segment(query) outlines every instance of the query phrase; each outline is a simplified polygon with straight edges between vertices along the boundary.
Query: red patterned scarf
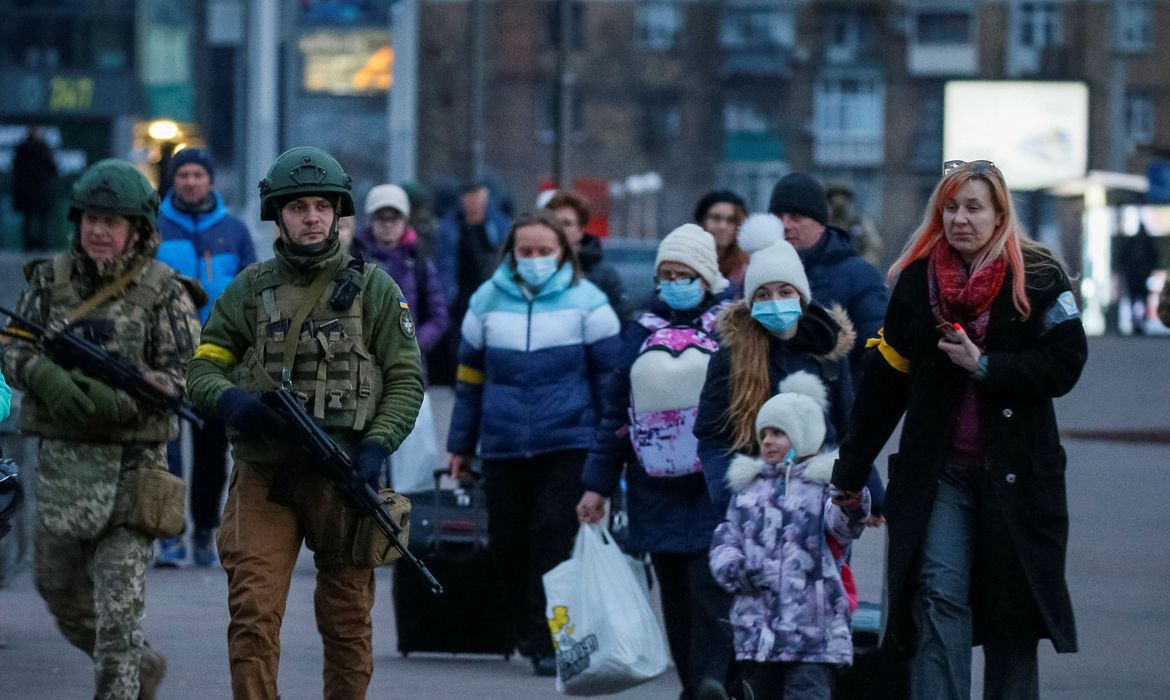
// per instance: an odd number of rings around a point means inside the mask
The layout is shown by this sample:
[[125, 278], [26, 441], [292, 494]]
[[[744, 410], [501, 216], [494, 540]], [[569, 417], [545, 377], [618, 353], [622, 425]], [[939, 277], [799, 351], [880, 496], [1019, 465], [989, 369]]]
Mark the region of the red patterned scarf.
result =
[[1001, 257], [971, 275], [966, 265], [952, 247], [944, 241], [940, 241], [931, 252], [928, 269], [930, 300], [933, 314], [937, 322], [961, 323], [969, 336], [978, 347], [983, 347], [991, 305], [1001, 289], [1006, 273], [1006, 261]]

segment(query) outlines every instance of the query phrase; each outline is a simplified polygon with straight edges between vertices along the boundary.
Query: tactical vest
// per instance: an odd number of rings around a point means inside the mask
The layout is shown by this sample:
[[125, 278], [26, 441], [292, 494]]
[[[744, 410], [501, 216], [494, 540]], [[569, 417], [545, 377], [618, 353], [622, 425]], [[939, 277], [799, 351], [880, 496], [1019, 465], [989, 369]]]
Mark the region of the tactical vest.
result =
[[[78, 326], [85, 325], [108, 331], [91, 338], [105, 350], [127, 360], [144, 372], [153, 369], [146, 363], [146, 350], [152, 331], [156, 309], [163, 300], [170, 298], [167, 285], [175, 273], [169, 267], [152, 259], [147, 262], [134, 281], [123, 290], [74, 323]], [[151, 442], [166, 442], [178, 436], [178, 420], [169, 414], [138, 404], [138, 417], [133, 423], [121, 425], [104, 425], [96, 429], [81, 425], [68, 424], [55, 420], [38, 397], [29, 394], [22, 405], [20, 424], [22, 431], [47, 438], [104, 443]], [[56, 331], [64, 327], [66, 314], [84, 302], [72, 283], [74, 257], [68, 253], [61, 253], [52, 258], [53, 280], [49, 293], [48, 326]]]
[[[336, 310], [328, 303], [338, 283], [336, 273], [316, 299], [309, 299], [313, 285], [298, 286], [272, 259], [247, 269], [252, 276], [252, 290], [258, 294], [255, 342], [243, 357], [235, 383], [242, 388], [261, 392], [288, 385], [294, 393], [307, 398], [306, 407], [321, 427], [330, 431], [362, 431], [375, 412], [382, 394], [382, 373], [365, 343], [362, 312], [364, 289], [377, 266], [368, 263], [363, 266], [359, 291], [348, 309]], [[311, 303], [311, 308], [295, 334], [290, 327], [304, 306]], [[293, 341], [297, 346], [292, 366], [285, 368], [284, 356]]]

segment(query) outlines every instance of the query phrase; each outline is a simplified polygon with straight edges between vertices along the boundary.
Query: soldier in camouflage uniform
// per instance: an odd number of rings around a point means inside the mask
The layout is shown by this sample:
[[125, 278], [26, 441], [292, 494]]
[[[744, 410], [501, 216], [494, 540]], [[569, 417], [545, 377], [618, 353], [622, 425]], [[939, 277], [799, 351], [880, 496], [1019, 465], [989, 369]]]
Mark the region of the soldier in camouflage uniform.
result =
[[[33, 343], [17, 338], [5, 348], [5, 365], [14, 386], [26, 392], [20, 422], [23, 432], [39, 436], [35, 583], [67, 640], [93, 658], [97, 698], [152, 698], [164, 669], [164, 658], [146, 645], [140, 625], [144, 610], [145, 568], [152, 554], [153, 538], [128, 526], [127, 519], [139, 470], [167, 470], [165, 444], [178, 433], [175, 417], [139, 404], [124, 392], [54, 363]], [[182, 368], [193, 352], [195, 331], [190, 323], [200, 289], [154, 259], [158, 241], [156, 222], [157, 196], [147, 180], [129, 162], [112, 159], [98, 162], [84, 172], [73, 188], [69, 217], [77, 228], [70, 250], [28, 266], [29, 286], [18, 301], [18, 313], [37, 323], [58, 330], [69, 321], [105, 349], [130, 361], [161, 386], [180, 394], [186, 384]], [[27, 335], [16, 323], [8, 328], [9, 337]]]
[[235, 698], [276, 698], [281, 624], [292, 571], [303, 541], [313, 552], [317, 571], [315, 613], [324, 644], [324, 697], [333, 700], [364, 698], [372, 671], [371, 610], [374, 597], [374, 569], [358, 555], [360, 515], [345, 504], [328, 480], [289, 447], [288, 434], [279, 417], [258, 399], [258, 392], [284, 386], [303, 396], [313, 418], [353, 455], [362, 480], [376, 484], [385, 460], [411, 432], [422, 398], [420, 363], [413, 320], [398, 285], [382, 269], [342, 253], [337, 236], [337, 219], [354, 214], [349, 178], [329, 153], [301, 146], [280, 155], [261, 184], [261, 218], [279, 226], [273, 259], [245, 268], [216, 301], [187, 374], [191, 399], [204, 411], [218, 411], [227, 426], [235, 463], [217, 546], [229, 583], [228, 650]]

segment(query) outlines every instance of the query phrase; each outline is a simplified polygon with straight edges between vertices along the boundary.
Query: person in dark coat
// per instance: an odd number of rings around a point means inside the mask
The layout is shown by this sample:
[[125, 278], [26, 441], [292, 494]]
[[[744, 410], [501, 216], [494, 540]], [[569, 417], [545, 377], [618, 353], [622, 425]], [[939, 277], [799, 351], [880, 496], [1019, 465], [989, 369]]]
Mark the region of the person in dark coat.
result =
[[585, 492], [576, 509], [581, 522], [597, 522], [603, 517], [605, 499], [615, 494], [624, 469], [627, 486], [629, 529], [627, 551], [650, 554], [661, 588], [663, 613], [671, 654], [683, 689], [681, 698], [724, 697], [732, 658], [732, 640], [724, 622], [731, 608], [731, 598], [714, 580], [707, 564], [707, 551], [721, 516], [708, 497], [692, 431], [708, 362], [718, 345], [715, 328], [719, 313], [729, 305], [728, 282], [719, 271], [715, 239], [697, 225], [687, 223], [666, 236], [659, 245], [655, 263], [657, 294], [649, 309], [624, 329], [616, 369], [603, 398], [601, 419], [582, 476]]
[[558, 192], [551, 197], [544, 207], [556, 216], [575, 250], [585, 278], [592, 282], [605, 293], [610, 305], [621, 320], [625, 319], [629, 309], [622, 280], [614, 268], [604, 263], [601, 241], [599, 237], [584, 231], [590, 220], [590, 210], [588, 201], [582, 196], [573, 192]]
[[1133, 332], [1142, 335], [1145, 331], [1145, 322], [1147, 317], [1149, 294], [1148, 281], [1150, 276], [1159, 266], [1159, 256], [1158, 249], [1143, 223], [1139, 225], [1137, 232], [1131, 237], [1123, 238], [1118, 261], [1124, 280], [1128, 298]]
[[[880, 273], [857, 253], [849, 234], [844, 230], [828, 225], [829, 217], [828, 199], [823, 185], [809, 174], [796, 172], [781, 178], [773, 188], [768, 211], [780, 218], [784, 226], [784, 237], [799, 253], [809, 280], [813, 300], [826, 308], [838, 303], [845, 311], [857, 330], [857, 338], [850, 354], [850, 365], [855, 385], [862, 369], [867, 339], [876, 337], [888, 304], [889, 294]], [[880, 496], [875, 493], [875, 500], [880, 502]]]
[[905, 415], [898, 453], [891, 458], [887, 499], [889, 617], [883, 645], [911, 659], [912, 698], [970, 698], [971, 645], [984, 645], [986, 698], [1038, 698], [1037, 639], [1050, 638], [1057, 652], [1077, 651], [1075, 624], [1065, 576], [1068, 523], [1064, 476], [1067, 459], [1060, 443], [1052, 399], [1073, 389], [1087, 358], [1087, 346], [1078, 308], [1062, 265], [1045, 248], [1025, 238], [1001, 171], [988, 161], [954, 162], [931, 196], [924, 222], [890, 272], [895, 284], [878, 351], [863, 375], [832, 481], [847, 496], [861, 490], [871, 463]]
[[29, 126], [25, 139], [16, 147], [12, 162], [12, 194], [14, 210], [22, 215], [22, 238], [25, 251], [44, 250], [49, 247], [49, 220], [54, 198], [54, 186], [58, 173], [52, 150], [42, 137], [38, 126]]
[[732, 296], [737, 299], [742, 297], [744, 277], [748, 261], [748, 253], [739, 246], [737, 236], [740, 226], [748, 216], [746, 203], [738, 194], [729, 190], [717, 190], [706, 193], [698, 202], [694, 212], [694, 221], [715, 238], [720, 272], [729, 280], [732, 290]]

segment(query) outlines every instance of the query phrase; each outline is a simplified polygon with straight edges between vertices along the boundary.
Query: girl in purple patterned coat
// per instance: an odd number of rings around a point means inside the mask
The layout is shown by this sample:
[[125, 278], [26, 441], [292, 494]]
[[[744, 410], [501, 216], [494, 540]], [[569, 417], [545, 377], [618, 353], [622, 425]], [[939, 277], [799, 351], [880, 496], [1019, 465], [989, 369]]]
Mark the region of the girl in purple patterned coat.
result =
[[758, 411], [755, 427], [761, 453], [758, 459], [741, 454], [732, 461], [726, 477], [732, 495], [725, 521], [716, 529], [709, 555], [710, 568], [717, 582], [736, 596], [731, 613], [736, 657], [743, 666], [744, 697], [830, 700], [833, 667], [852, 664], [851, 601], [839, 569], [845, 548], [863, 532], [871, 505], [867, 489], [840, 506], [831, 499], [829, 483], [836, 452], [820, 453], [825, 437], [826, 388], [810, 373], [796, 372], [780, 383], [780, 393], [767, 401]]

